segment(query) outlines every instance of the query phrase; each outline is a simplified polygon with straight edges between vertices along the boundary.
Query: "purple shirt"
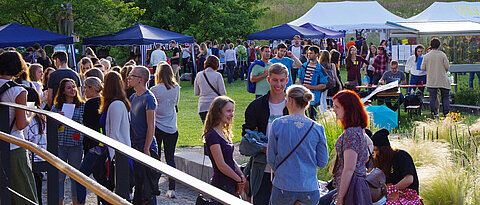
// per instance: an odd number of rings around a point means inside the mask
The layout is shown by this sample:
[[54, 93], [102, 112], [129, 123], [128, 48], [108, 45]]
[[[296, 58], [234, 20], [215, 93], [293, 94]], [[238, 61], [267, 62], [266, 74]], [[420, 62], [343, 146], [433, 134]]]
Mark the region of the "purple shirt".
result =
[[228, 142], [223, 138], [215, 131], [211, 130], [205, 134], [205, 138], [207, 147], [207, 153], [210, 159], [213, 166], [213, 176], [211, 182], [211, 184], [218, 186], [223, 186], [223, 185], [231, 187], [236, 187], [236, 181], [231, 178], [223, 174], [218, 168], [215, 162], [210, 150], [210, 146], [217, 144], [219, 144], [221, 148], [222, 154], [225, 162], [232, 170], [236, 171], [235, 164], [233, 157], [234, 146], [232, 142]]

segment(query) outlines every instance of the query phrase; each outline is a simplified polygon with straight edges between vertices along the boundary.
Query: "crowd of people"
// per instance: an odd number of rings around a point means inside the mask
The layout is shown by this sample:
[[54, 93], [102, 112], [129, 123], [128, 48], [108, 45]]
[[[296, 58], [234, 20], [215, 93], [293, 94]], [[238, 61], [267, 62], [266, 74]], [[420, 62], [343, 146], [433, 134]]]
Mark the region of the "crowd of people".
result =
[[[112, 65], [110, 60], [97, 58], [92, 48], [87, 48], [84, 56], [78, 63], [79, 73], [68, 67], [68, 58], [65, 52], [56, 50], [49, 59], [41, 48], [23, 56], [15, 51], [6, 51], [0, 54], [0, 86], [13, 81], [17, 82], [1, 95], [1, 100], [25, 105], [31, 101], [39, 108], [56, 112], [152, 157], [160, 159], [162, 142], [166, 163], [175, 168], [174, 154], [178, 137], [177, 116], [180, 93], [179, 79], [182, 73], [192, 72], [189, 55], [196, 53], [198, 70], [194, 77], [194, 94], [199, 96], [198, 111], [204, 130], [202, 135], [205, 145], [205, 152], [212, 162], [214, 172], [211, 184], [233, 195], [245, 194], [253, 204], [329, 204], [333, 199], [338, 204], [371, 204], [372, 200], [366, 180], [368, 161], [374, 160], [376, 164], [385, 174], [394, 194], [388, 196], [388, 200], [399, 200], [404, 194], [418, 196], [418, 180], [413, 162], [408, 153], [390, 147], [387, 133], [382, 130], [369, 137], [367, 133], [368, 117], [356, 91], [343, 89], [349, 84], [359, 85], [368, 80], [367, 84], [384, 84], [397, 80], [405, 84], [405, 78], [396, 61], [390, 61], [385, 46], [368, 46], [365, 41], [359, 42], [360, 49], [353, 43], [346, 49], [345, 66], [348, 73], [344, 84], [339, 74], [343, 53], [331, 39], [328, 46], [316, 45], [295, 35], [291, 45], [280, 43], [274, 48], [266, 45], [262, 46], [236, 40], [236, 47], [227, 39], [226, 44], [220, 44], [216, 41], [192, 45], [184, 49], [173, 40], [168, 45], [174, 52], [169, 59], [159, 43], [149, 60], [153, 67], [153, 80], [148, 68], [130, 60], [122, 67]], [[131, 165], [125, 156], [95, 141], [71, 128], [61, 125], [58, 130], [58, 157], [87, 175], [93, 174], [96, 180], [122, 197], [138, 204], [154, 204], [159, 193], [158, 182], [159, 174], [134, 160]], [[235, 102], [227, 96], [224, 81], [225, 74], [229, 84], [239, 78], [255, 84], [255, 99], [246, 107], [242, 131], [243, 137], [263, 139], [264, 144], [255, 151], [247, 154], [251, 156], [247, 166], [242, 171], [233, 158], [233, 122]], [[407, 63], [407, 71], [412, 73], [411, 83], [426, 84], [431, 95], [440, 89], [444, 106], [444, 114], [448, 114], [448, 92], [450, 88], [445, 73], [448, 69], [448, 61], [442, 52], [438, 51], [439, 41], [432, 39], [430, 53], [423, 55], [424, 46], [418, 45], [413, 56]], [[33, 201], [41, 202], [41, 181], [43, 173], [31, 168], [30, 160], [37, 166], [45, 161], [22, 148], [12, 145], [12, 180], [16, 190]], [[324, 127], [316, 122], [321, 113], [325, 113], [330, 105], [344, 130], [335, 143], [336, 156], [331, 191], [320, 198], [316, 167], [325, 168], [329, 159]], [[46, 147], [46, 121], [44, 116], [26, 113], [19, 109], [10, 108], [11, 134]], [[85, 204], [86, 188], [74, 181], [71, 185], [72, 204]], [[59, 188], [60, 204], [63, 204], [65, 174], [60, 173]], [[170, 179], [166, 196], [175, 199], [175, 181]], [[118, 170], [106, 177], [105, 161]], [[431, 103], [432, 113], [438, 114], [437, 104]], [[113, 181], [113, 174], [129, 180]], [[12, 199], [20, 203], [22, 199], [12, 195]]]

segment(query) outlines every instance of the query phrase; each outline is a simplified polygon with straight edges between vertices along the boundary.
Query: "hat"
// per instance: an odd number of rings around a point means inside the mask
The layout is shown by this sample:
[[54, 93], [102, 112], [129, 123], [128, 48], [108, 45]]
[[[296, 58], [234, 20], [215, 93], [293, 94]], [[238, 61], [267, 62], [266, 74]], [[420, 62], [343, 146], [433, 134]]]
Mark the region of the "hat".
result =
[[372, 137], [373, 134], [371, 130], [367, 129], [364, 130], [366, 134], [367, 134], [369, 138], [373, 138]]
[[390, 146], [390, 143], [388, 138], [389, 132], [387, 129], [382, 129], [378, 131], [371, 137], [374, 146]]

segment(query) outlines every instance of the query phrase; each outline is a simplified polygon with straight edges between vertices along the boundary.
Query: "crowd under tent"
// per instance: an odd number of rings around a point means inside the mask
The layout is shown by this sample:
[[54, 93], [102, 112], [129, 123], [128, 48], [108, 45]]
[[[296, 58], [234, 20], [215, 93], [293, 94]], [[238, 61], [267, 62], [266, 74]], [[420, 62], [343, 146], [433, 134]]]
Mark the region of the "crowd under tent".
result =
[[292, 40], [295, 35], [299, 35], [301, 38], [312, 39], [322, 39], [327, 35], [324, 33], [319, 31], [292, 25], [288, 24], [285, 24], [277, 26], [259, 32], [248, 35], [248, 40]]
[[480, 2], [470, 2], [461, 1], [457, 2], [435, 2], [430, 6], [420, 13], [408, 19], [409, 21], [416, 22], [442, 21], [472, 21], [480, 23]]
[[132, 26], [112, 34], [88, 38], [83, 39], [83, 43], [84, 47], [87, 46], [127, 46], [125, 45], [134, 46], [139, 46], [140, 48], [142, 58], [140, 64], [145, 65], [146, 63], [147, 47], [152, 44], [161, 43], [165, 44], [174, 39], [178, 43], [182, 44], [183, 43], [194, 43], [194, 38], [192, 37], [161, 29], [145, 25], [139, 23]]
[[10, 23], [2, 26], [0, 26], [0, 48], [13, 47], [26, 47], [33, 46], [34, 43], [39, 43], [42, 47], [48, 45], [52, 46], [59, 45], [65, 45], [68, 47], [68, 51], [71, 55], [72, 62], [76, 62], [75, 59], [75, 53], [74, 42], [73, 37], [67, 36], [52, 32], [30, 27], [14, 23]]
[[406, 20], [393, 14], [383, 7], [376, 1], [344, 1], [342, 2], [317, 2], [312, 8], [299, 18], [289, 23], [292, 25], [300, 26], [306, 23], [310, 23], [333, 30], [338, 31], [354, 32], [356, 30], [367, 29], [371, 32], [382, 32], [386, 33], [386, 30], [393, 28], [390, 26], [385, 24], [386, 21], [399, 22]]

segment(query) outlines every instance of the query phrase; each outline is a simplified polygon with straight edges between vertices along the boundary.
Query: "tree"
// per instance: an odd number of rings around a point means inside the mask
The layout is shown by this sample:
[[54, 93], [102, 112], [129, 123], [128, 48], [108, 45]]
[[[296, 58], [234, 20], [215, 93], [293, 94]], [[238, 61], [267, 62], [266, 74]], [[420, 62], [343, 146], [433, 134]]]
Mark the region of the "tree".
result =
[[140, 21], [148, 25], [183, 34], [192, 36], [196, 39], [200, 41], [210, 40], [224, 38], [241, 38], [245, 39], [248, 34], [258, 31], [255, 25], [256, 20], [265, 13], [266, 9], [258, 7], [260, 0], [177, 0], [173, 1], [169, 0], [135, 0], [135, 5], [141, 8], [145, 9], [145, 15], [142, 16]]
[[[71, 0], [73, 9], [74, 31], [82, 37], [90, 37], [115, 32], [127, 27], [138, 21], [140, 16], [146, 11], [135, 6], [134, 3], [129, 3], [122, 0]], [[57, 0], [20, 0], [13, 2], [10, 0], [0, 0], [0, 13], [2, 13], [2, 17], [0, 20], [1, 25], [13, 22], [32, 27], [57, 32], [59, 31], [59, 21], [66, 12], [61, 5], [66, 5], [67, 1]]]

